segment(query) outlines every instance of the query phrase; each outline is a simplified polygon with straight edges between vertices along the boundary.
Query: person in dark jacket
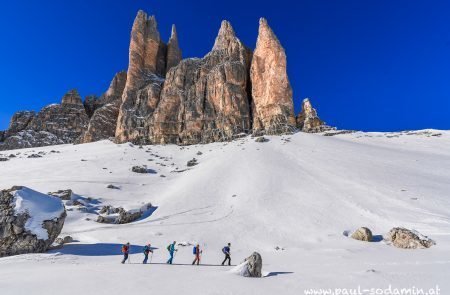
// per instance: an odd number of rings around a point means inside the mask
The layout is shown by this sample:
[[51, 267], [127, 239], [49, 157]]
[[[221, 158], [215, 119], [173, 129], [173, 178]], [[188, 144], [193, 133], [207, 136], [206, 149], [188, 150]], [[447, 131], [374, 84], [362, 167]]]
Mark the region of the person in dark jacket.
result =
[[195, 258], [193, 262], [192, 263], [193, 266], [196, 262], [197, 264], [198, 265], [199, 265], [200, 259], [200, 254], [202, 253], [202, 249], [201, 251], [200, 247], [198, 243], [194, 248], [193, 251], [194, 256], [195, 254]]
[[228, 259], [228, 263], [229, 267], [231, 265], [231, 261], [230, 250], [231, 244], [229, 243], [228, 242], [227, 246], [225, 246], [222, 250], [222, 251], [225, 255], [225, 258], [223, 262], [222, 263], [223, 266]]
[[151, 244], [149, 243], [148, 245], [144, 246], [143, 250], [144, 256], [143, 264], [147, 264], [148, 258], [148, 256], [150, 252], [153, 253], [153, 250], [151, 248]]
[[125, 244], [124, 244], [121, 249], [124, 256], [123, 255], [123, 259], [121, 263], [124, 264], [129, 257], [130, 244], [129, 242]]

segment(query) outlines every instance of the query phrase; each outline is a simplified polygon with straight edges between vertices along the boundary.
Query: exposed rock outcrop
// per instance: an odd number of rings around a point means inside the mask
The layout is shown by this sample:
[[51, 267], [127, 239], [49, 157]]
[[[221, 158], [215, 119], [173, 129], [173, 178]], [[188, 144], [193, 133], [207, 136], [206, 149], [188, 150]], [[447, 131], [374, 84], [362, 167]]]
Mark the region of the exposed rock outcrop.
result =
[[262, 130], [267, 134], [278, 134], [293, 131], [295, 127], [295, 120], [291, 86], [286, 71], [287, 67], [286, 56], [285, 52], [278, 39], [264, 18], [260, 18], [259, 32], [255, 50], [253, 56], [250, 73], [251, 77], [253, 104], [253, 129], [256, 133]]
[[9, 127], [5, 134], [5, 137], [7, 137], [15, 134], [27, 128], [31, 121], [35, 116], [37, 114], [33, 111], [20, 111], [15, 113], [11, 119]]
[[262, 277], [262, 258], [260, 254], [256, 252], [253, 252], [252, 255], [245, 259], [245, 261], [231, 270], [229, 270], [233, 273], [246, 277], [251, 277], [258, 278]]
[[115, 137], [116, 142], [120, 143], [129, 141], [140, 144], [178, 144], [183, 145], [231, 140], [251, 133], [255, 135], [288, 133], [294, 131], [297, 124], [305, 132], [322, 131], [323, 124], [312, 107], [304, 101], [304, 110], [295, 121], [291, 88], [286, 69], [287, 64], [285, 51], [265, 19], [260, 19], [258, 39], [254, 53], [238, 39], [230, 23], [223, 21], [211, 52], [201, 58], [190, 58], [183, 60], [176, 29], [174, 25], [167, 45], [161, 40], [155, 17], [139, 11], [134, 21], [130, 38], [128, 70], [115, 76], [107, 92], [98, 99], [94, 96], [88, 96], [83, 103], [77, 91], [73, 90], [64, 95], [61, 103], [45, 107], [37, 114], [30, 112], [17, 113], [13, 118], [9, 130], [0, 133], [0, 150], [65, 143], [85, 143]]
[[326, 123], [321, 120], [317, 115], [317, 111], [313, 108], [309, 98], [305, 98], [302, 103], [302, 109], [296, 119], [298, 129], [304, 132], [313, 133], [322, 132], [327, 131], [332, 129], [331, 127], [326, 125]]
[[94, 109], [93, 115], [91, 116], [87, 130], [80, 136], [79, 143], [87, 143], [110, 138], [115, 136], [115, 132], [117, 127], [117, 123], [119, 112], [119, 108], [121, 103], [121, 99], [125, 86], [127, 76], [126, 72], [118, 72], [113, 79], [108, 89], [99, 100], [95, 101], [93, 105]]
[[66, 215], [66, 211], [63, 204], [59, 199], [46, 195], [40, 193], [24, 187], [14, 187], [10, 189], [0, 191], [0, 257], [28, 253], [34, 253], [45, 252], [55, 240], [62, 230]]
[[423, 235], [416, 231], [398, 227], [390, 230], [387, 235], [386, 240], [396, 247], [404, 249], [419, 249], [428, 248], [436, 244], [435, 241]]
[[185, 59], [177, 66], [168, 72], [161, 95], [161, 99], [150, 122], [148, 139], [152, 143], [164, 144], [166, 143], [185, 144], [205, 143], [232, 139], [233, 135], [249, 131], [250, 127], [249, 98], [247, 91], [248, 81], [248, 70], [251, 53], [235, 35], [234, 31], [229, 22], [223, 21], [213, 48], [203, 59]]
[[172, 28], [171, 36], [168, 42], [167, 47], [167, 57], [166, 72], [167, 72], [173, 67], [179, 64], [179, 63], [182, 59], [182, 54], [181, 50], [179, 46], [178, 37], [175, 25], [173, 25]]
[[63, 96], [61, 104], [56, 104], [50, 105], [42, 109], [33, 119], [27, 128], [38, 132], [41, 131], [45, 131], [54, 134], [65, 143], [71, 143], [75, 141], [87, 127], [89, 120], [80, 96], [76, 90], [72, 90]]
[[355, 239], [356, 240], [370, 242], [372, 241], [372, 237], [373, 237], [371, 230], [366, 227], [360, 227], [362, 228], [358, 228], [355, 232], [352, 233], [351, 238]]
[[157, 27], [157, 23], [154, 16], [148, 17], [145, 12], [139, 11], [133, 25], [129, 50], [129, 64], [126, 84], [122, 98], [116, 131], [116, 137], [119, 142], [131, 141], [135, 141], [145, 137], [145, 126], [157, 105], [159, 101], [160, 92], [166, 65], [166, 53], [167, 47], [161, 40]]

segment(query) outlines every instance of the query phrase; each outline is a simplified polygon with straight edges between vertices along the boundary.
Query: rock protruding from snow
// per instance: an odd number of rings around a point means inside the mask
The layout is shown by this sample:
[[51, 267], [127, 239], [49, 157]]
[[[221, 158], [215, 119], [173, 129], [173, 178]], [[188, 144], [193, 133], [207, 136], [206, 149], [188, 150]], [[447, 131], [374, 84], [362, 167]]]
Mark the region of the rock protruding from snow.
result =
[[361, 241], [371, 242], [373, 237], [372, 233], [370, 229], [366, 227], [361, 227], [351, 234], [351, 238]]
[[386, 240], [396, 247], [404, 249], [419, 249], [428, 248], [436, 244], [435, 241], [429, 238], [414, 230], [410, 230], [405, 228], [398, 227], [391, 229], [387, 235]]
[[10, 189], [0, 191], [0, 257], [28, 253], [36, 253], [45, 252], [52, 244], [60, 233], [64, 224], [66, 213], [65, 207], [58, 198], [43, 194], [25, 187], [14, 187]]
[[302, 103], [302, 109], [296, 119], [298, 129], [304, 132], [313, 133], [321, 132], [333, 129], [325, 124], [317, 115], [317, 111], [313, 108], [309, 98], [305, 98]]
[[256, 134], [262, 131], [267, 134], [278, 134], [293, 131], [296, 124], [295, 120], [292, 89], [287, 74], [287, 64], [285, 52], [278, 39], [264, 18], [261, 18], [259, 24], [259, 31], [255, 50], [253, 56], [250, 73], [253, 99], [253, 130]]
[[245, 261], [237, 266], [230, 270], [230, 272], [246, 277], [251, 277], [258, 278], [262, 277], [262, 258], [260, 254], [256, 252], [253, 252], [253, 254], [247, 258], [246, 257]]
[[66, 189], [68, 190], [59, 190], [55, 192], [49, 192], [48, 195], [52, 196], [57, 197], [62, 200], [71, 200], [73, 195], [73, 191], [70, 189]]

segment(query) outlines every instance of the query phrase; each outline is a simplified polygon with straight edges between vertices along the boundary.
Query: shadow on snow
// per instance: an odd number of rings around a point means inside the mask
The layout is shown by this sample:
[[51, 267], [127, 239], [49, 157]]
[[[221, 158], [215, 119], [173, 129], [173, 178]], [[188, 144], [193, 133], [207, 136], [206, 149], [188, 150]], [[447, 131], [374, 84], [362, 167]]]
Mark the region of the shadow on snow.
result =
[[[73, 244], [67, 244], [62, 247], [64, 248], [49, 251], [48, 253], [58, 253], [70, 255], [89, 256], [118, 256], [123, 255], [121, 252], [121, 248], [123, 244], [106, 243], [86, 244], [79, 244], [75, 243]], [[129, 253], [134, 254], [143, 253], [143, 246], [139, 245], [130, 245]], [[157, 249], [159, 248], [151, 247], [151, 249]]]

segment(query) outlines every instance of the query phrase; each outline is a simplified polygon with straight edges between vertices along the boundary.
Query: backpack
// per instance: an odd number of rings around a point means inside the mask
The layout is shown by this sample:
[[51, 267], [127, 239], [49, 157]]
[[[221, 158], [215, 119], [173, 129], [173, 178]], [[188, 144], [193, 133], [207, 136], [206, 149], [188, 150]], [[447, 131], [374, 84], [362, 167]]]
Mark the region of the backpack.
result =
[[144, 246], [143, 251], [144, 253], [148, 253], [150, 250], [148, 246]]
[[167, 247], [167, 249], [170, 253], [171, 249], [171, 245], [170, 243]]
[[121, 253], [126, 253], [128, 250], [128, 246], [124, 245], [123, 244], [121, 251], [123, 252]]
[[222, 251], [225, 255], [226, 253], [227, 255], [226, 248], [225, 246], [222, 250]]
[[194, 255], [197, 254], [197, 247], [195, 246], [194, 245], [193, 252]]

